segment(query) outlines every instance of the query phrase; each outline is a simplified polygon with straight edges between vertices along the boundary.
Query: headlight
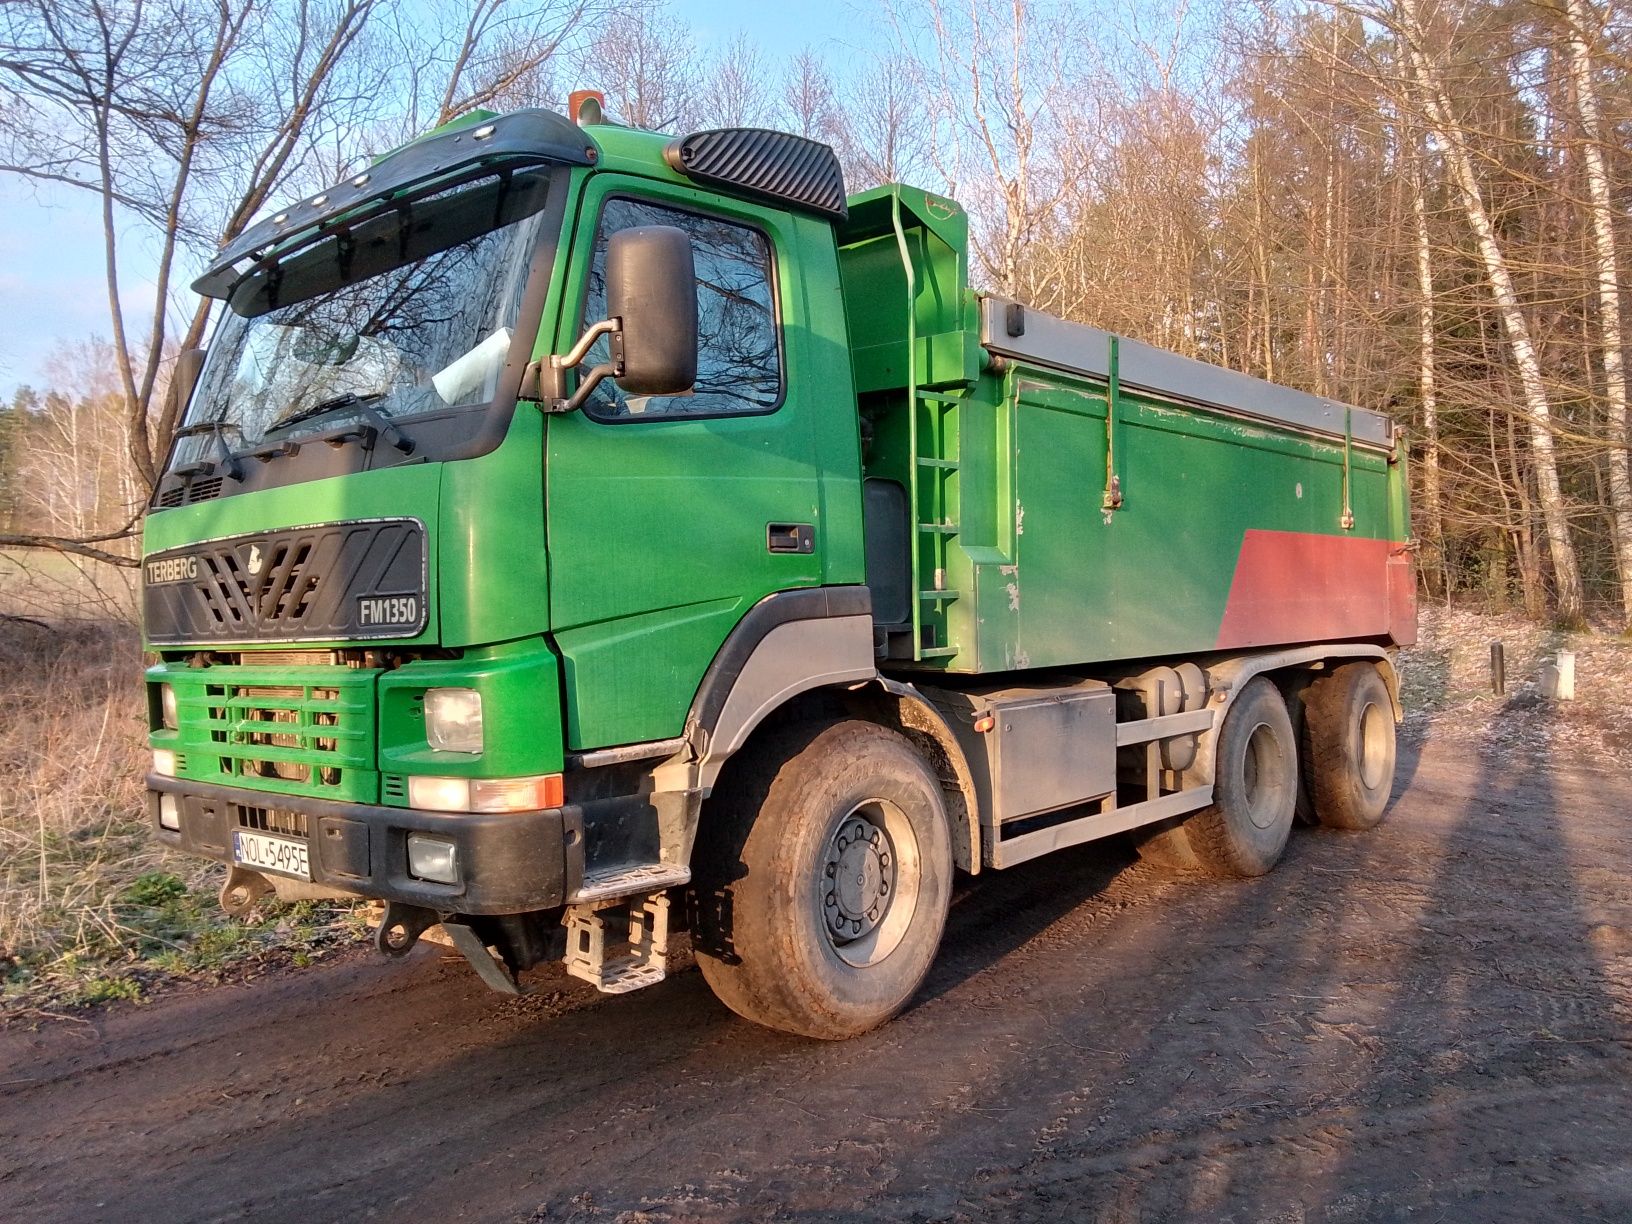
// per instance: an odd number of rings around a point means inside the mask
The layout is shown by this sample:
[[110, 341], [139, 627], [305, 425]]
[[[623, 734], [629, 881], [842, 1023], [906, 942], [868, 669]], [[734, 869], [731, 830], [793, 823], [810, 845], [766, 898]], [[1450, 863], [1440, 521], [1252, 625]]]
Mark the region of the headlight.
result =
[[177, 768], [177, 755], [175, 751], [166, 749], [154, 749], [153, 754], [153, 773], [163, 776], [172, 777], [176, 776]]
[[474, 779], [428, 776], [409, 776], [408, 781], [409, 807], [431, 811], [494, 813], [538, 810], [563, 806], [564, 799], [562, 774], [553, 774], [505, 779]]
[[424, 708], [427, 742], [435, 749], [479, 755], [483, 747], [483, 714], [481, 696], [477, 690], [469, 688], [435, 688], [425, 691]]
[[172, 685], [166, 683], [159, 686], [160, 693], [161, 719], [162, 727], [168, 729], [177, 729], [179, 725], [177, 702], [175, 691]]
[[456, 846], [451, 842], [442, 839], [420, 834], [411, 834], [407, 840], [408, 869], [411, 875], [420, 879], [447, 884], [457, 884], [459, 880], [458, 858]]
[[159, 810], [159, 823], [163, 828], [174, 831], [180, 831], [179, 804], [176, 796], [169, 794], [162, 794], [159, 798], [158, 806]]

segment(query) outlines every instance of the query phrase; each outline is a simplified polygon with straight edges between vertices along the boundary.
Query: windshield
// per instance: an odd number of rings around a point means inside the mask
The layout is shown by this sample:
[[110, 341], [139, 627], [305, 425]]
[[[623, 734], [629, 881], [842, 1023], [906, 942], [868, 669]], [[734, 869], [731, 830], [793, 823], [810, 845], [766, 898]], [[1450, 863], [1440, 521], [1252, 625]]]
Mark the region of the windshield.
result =
[[539, 170], [496, 177], [433, 196], [300, 250], [274, 267], [256, 272], [234, 290], [213, 339], [171, 466], [218, 459], [223, 453], [263, 450], [357, 421], [401, 426], [410, 435], [415, 422], [462, 412], [493, 401], [510, 345], [540, 226], [551, 171]]

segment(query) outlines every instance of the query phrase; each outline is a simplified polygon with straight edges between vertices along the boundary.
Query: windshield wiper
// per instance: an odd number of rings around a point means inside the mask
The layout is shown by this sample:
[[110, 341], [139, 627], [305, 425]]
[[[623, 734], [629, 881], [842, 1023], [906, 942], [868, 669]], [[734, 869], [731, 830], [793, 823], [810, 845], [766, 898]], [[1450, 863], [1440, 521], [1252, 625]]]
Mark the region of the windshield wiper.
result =
[[388, 417], [373, 407], [371, 402], [384, 398], [384, 392], [361, 396], [348, 392], [319, 402], [296, 412], [275, 422], [265, 430], [265, 434], [344, 409], [355, 409], [368, 418], [386, 440], [403, 454], [411, 454], [416, 446]]
[[[234, 480], [241, 480], [241, 475], [236, 456], [226, 441], [224, 431], [231, 428], [242, 437], [242, 428], [235, 423], [218, 420], [196, 422], [176, 430], [173, 435], [174, 440], [205, 434], [211, 434], [221, 450], [227, 475]], [[213, 461], [202, 460], [176, 468], [175, 475], [189, 476], [212, 470], [218, 465]]]

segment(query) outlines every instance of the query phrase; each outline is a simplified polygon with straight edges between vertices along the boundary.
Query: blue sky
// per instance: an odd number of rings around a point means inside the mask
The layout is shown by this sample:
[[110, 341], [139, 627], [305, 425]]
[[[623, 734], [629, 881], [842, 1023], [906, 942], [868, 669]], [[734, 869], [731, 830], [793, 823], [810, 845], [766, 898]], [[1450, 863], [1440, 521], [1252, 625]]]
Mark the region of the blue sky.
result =
[[[43, 190], [0, 174], [0, 399], [8, 400], [17, 385], [50, 383], [44, 364], [57, 344], [109, 333], [99, 201], [88, 193]], [[825, 58], [842, 59], [844, 38], [866, 26], [872, 3], [841, 0], [671, 0], [670, 11], [689, 26], [701, 47], [717, 47], [744, 33], [762, 48], [768, 58], [781, 59], [809, 46]], [[122, 272], [127, 302], [150, 301], [149, 262], [131, 242]], [[190, 278], [192, 267], [184, 263], [177, 272]], [[126, 326], [143, 326], [144, 320], [132, 318]], [[134, 226], [126, 232], [133, 237], [144, 231]]]

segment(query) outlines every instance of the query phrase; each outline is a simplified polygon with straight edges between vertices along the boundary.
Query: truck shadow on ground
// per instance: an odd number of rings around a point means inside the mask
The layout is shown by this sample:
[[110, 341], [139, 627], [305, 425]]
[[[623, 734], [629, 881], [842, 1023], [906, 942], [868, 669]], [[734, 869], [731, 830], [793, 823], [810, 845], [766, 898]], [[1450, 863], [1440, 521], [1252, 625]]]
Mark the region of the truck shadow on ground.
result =
[[[1441, 825], [1428, 852], [1384, 875], [1372, 869], [1376, 846], [1339, 832], [1306, 831], [1274, 878], [1237, 889], [1235, 903], [1210, 911], [1204, 955], [1225, 963], [1214, 970], [1192, 955], [1155, 970], [1170, 987], [1168, 1021], [1123, 1054], [1131, 1076], [1094, 1103], [1098, 1124], [1052, 1147], [1047, 1160], [1004, 1182], [1013, 1214], [1038, 1217], [1049, 1200], [1126, 1218], [1280, 1219], [1293, 1203], [1321, 1218], [1410, 1219], [1427, 1210], [1478, 1219], [1625, 1218], [1632, 1210], [1623, 1137], [1632, 1112], [1625, 1076], [1632, 1067], [1632, 1026], [1594, 945], [1602, 896], [1585, 877], [1593, 858], [1570, 823], [1548, 761], [1493, 736], [1476, 751], [1476, 773], [1451, 805], [1414, 795], [1407, 819]], [[1548, 717], [1524, 699], [1507, 704], [1503, 716]], [[1017, 1080], [994, 1099], [1022, 1100], [1026, 1086]], [[1415, 778], [1419, 755], [1411, 750], [1401, 776]]]

